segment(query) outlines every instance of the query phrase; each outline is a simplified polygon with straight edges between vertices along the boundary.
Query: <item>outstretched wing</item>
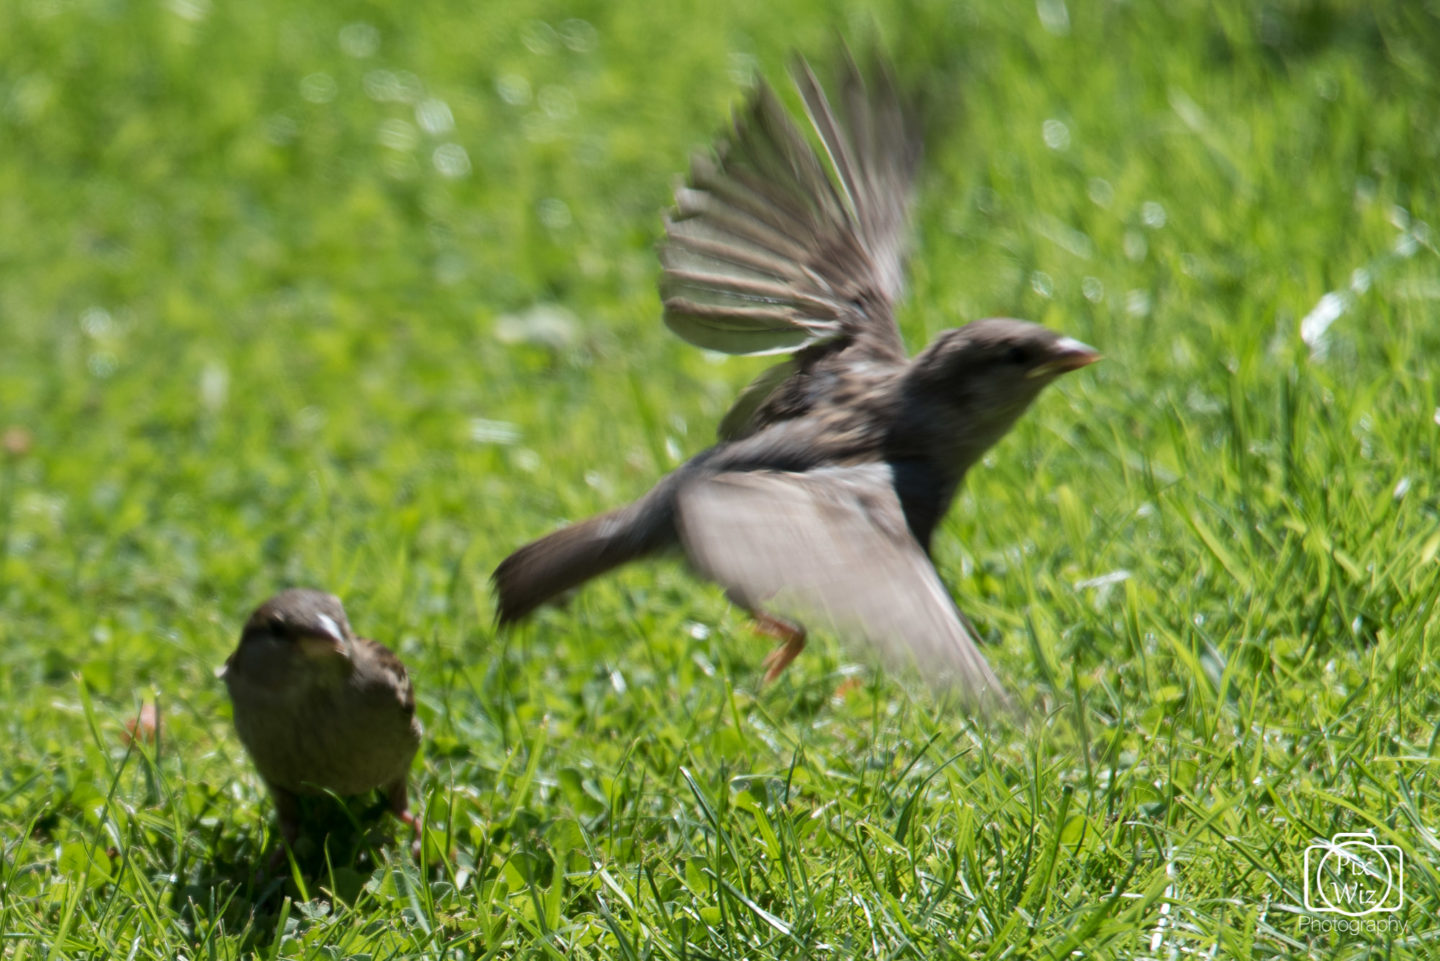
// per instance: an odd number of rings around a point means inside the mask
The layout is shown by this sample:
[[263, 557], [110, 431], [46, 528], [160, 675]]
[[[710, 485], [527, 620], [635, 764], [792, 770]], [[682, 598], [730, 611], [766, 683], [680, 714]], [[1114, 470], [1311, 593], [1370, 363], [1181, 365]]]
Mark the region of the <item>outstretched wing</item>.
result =
[[684, 339], [706, 348], [740, 354], [779, 353], [842, 337], [871, 355], [891, 360], [906, 357], [892, 311], [903, 285], [904, 238], [909, 201], [920, 152], [920, 135], [888, 69], [879, 67], [868, 85], [847, 53], [836, 110], [803, 59], [793, 66], [794, 81], [825, 157], [813, 147], [763, 80], [713, 155], [693, 159], [688, 186], [679, 187], [661, 253], [661, 290], [667, 325]]
[[686, 485], [677, 498], [679, 530], [688, 557], [697, 569], [726, 588], [731, 598], [745, 608], [803, 620], [819, 618], [845, 639], [868, 641], [891, 665], [914, 665], [934, 684], [955, 687], [973, 704], [1004, 702], [1002, 687], [924, 552], [909, 531], [887, 465], [865, 465], [796, 473], [767, 471], [722, 473]]

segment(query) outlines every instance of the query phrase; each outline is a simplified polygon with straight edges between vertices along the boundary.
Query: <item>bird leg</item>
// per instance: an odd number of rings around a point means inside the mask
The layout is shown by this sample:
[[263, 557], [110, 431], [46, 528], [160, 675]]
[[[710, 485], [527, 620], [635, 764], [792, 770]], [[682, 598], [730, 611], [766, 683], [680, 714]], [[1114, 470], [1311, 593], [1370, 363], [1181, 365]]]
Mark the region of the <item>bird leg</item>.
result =
[[807, 631], [801, 626], [758, 609], [751, 612], [756, 632], [776, 639], [782, 643], [762, 661], [767, 670], [762, 683], [769, 684], [776, 680], [781, 673], [801, 652], [806, 645]]
[[407, 776], [403, 775], [383, 788], [391, 810], [397, 819], [411, 828], [414, 836], [411, 847], [413, 856], [418, 858], [420, 854], [423, 834], [422, 822], [409, 810]]
[[269, 785], [277, 816], [282, 842], [272, 853], [268, 862], [268, 868], [272, 873], [277, 872], [286, 860], [286, 851], [292, 849], [299, 838], [300, 808], [298, 797], [292, 792], [272, 784]]

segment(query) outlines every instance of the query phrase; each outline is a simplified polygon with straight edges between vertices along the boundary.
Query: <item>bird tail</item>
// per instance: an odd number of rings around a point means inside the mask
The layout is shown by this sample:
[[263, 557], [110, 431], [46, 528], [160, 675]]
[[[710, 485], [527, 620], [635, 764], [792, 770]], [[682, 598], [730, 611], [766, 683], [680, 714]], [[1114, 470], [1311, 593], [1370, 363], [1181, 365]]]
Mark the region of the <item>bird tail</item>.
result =
[[646, 499], [558, 530], [516, 550], [497, 566], [491, 577], [497, 596], [497, 619], [502, 625], [518, 621], [545, 603], [595, 577], [660, 550], [675, 539], [672, 509], [668, 504], [654, 505]]

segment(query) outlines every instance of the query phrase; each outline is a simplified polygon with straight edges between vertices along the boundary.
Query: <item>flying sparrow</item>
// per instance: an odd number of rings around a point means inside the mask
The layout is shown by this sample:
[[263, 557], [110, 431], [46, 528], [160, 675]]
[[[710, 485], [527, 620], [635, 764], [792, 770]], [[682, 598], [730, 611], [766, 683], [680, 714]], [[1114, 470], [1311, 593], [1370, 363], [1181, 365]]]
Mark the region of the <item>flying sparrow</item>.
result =
[[983, 319], [944, 332], [914, 359], [908, 358], [893, 313], [903, 282], [904, 232], [921, 141], [918, 128], [888, 69], [879, 65], [869, 85], [847, 55], [836, 110], [803, 60], [793, 67], [794, 82], [822, 152], [817, 152], [763, 81], [712, 155], [693, 159], [688, 186], [678, 188], [661, 250], [664, 320], [673, 332], [701, 347], [739, 354], [794, 353], [751, 383], [719, 425], [719, 442], [666, 476], [636, 502], [557, 531], [515, 551], [493, 572], [500, 623], [515, 622], [555, 596], [619, 565], [679, 546], [696, 570], [723, 586], [731, 600], [754, 615], [761, 629], [783, 641], [766, 661], [770, 681], [803, 649], [806, 633], [797, 618], [818, 617], [845, 638], [865, 640], [892, 660], [915, 662], [932, 680], [956, 686], [972, 703], [1003, 699], [1001, 688], [928, 557], [931, 539], [965, 474], [1055, 378], [1099, 359], [1094, 349], [1038, 325], [1013, 319]]
[[421, 738], [411, 683], [404, 664], [383, 644], [354, 636], [340, 600], [331, 594], [309, 589], [289, 589], [267, 600], [247, 619], [239, 644], [220, 672], [231, 697], [236, 731], [274, 798], [282, 837], [292, 845], [299, 833], [299, 796], [329, 792], [353, 796], [381, 788], [394, 814], [418, 833], [419, 825], [408, 808], [407, 775]]

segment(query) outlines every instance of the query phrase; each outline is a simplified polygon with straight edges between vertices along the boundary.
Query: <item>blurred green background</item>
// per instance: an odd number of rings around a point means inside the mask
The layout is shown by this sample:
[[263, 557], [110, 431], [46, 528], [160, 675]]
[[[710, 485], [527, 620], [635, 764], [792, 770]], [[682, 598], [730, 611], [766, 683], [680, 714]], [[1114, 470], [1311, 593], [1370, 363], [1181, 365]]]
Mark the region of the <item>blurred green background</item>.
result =
[[[7, 956], [405, 956], [669, 957], [1344, 956], [1430, 957], [1440, 900], [1435, 867], [1437, 453], [1440, 266], [1434, 233], [1440, 128], [1440, 6], [1433, 2], [742, 3], [327, 4], [10, 0], [0, 8], [0, 671], [7, 762], [0, 769], [0, 926]], [[487, 573], [512, 548], [561, 522], [623, 502], [712, 438], [714, 424], [761, 361], [710, 358], [664, 333], [654, 288], [661, 213], [691, 151], [711, 141], [758, 71], [779, 83], [792, 50], [825, 64], [839, 38], [887, 50], [931, 117], [903, 329], [916, 350], [938, 330], [987, 314], [1029, 317], [1099, 346], [1107, 360], [1055, 388], [970, 478], [935, 547], [938, 566], [1032, 718], [981, 725], [819, 638], [773, 689], [758, 686], [766, 642], [679, 565], [652, 565], [605, 580], [509, 637], [493, 632]], [[394, 645], [415, 671], [428, 736], [414, 780], [435, 835], [422, 868], [390, 848], [303, 883], [254, 879], [272, 816], [213, 677], [253, 605], [290, 583], [340, 592], [357, 629]], [[1304, 847], [1339, 830], [1370, 830], [1406, 852], [1407, 901], [1393, 930], [1341, 933], [1301, 929]], [[161, 742], [127, 748], [125, 720], [158, 698]]]

